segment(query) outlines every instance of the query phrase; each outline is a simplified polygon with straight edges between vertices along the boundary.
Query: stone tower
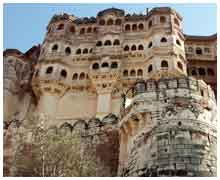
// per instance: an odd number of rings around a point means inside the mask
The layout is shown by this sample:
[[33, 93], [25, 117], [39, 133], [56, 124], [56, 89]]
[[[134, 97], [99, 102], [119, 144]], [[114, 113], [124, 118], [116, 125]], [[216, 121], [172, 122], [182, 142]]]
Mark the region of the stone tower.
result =
[[206, 85], [203, 81], [199, 81], [191, 78], [184, 77], [180, 78], [162, 79], [158, 81], [150, 80], [139, 82], [130, 90], [133, 92], [128, 94], [132, 95], [132, 102], [130, 106], [126, 108], [119, 123], [120, 140], [119, 175], [124, 176], [211, 176], [216, 175], [216, 142], [217, 131], [216, 127], [217, 123], [216, 114], [217, 110], [214, 94], [210, 87]]

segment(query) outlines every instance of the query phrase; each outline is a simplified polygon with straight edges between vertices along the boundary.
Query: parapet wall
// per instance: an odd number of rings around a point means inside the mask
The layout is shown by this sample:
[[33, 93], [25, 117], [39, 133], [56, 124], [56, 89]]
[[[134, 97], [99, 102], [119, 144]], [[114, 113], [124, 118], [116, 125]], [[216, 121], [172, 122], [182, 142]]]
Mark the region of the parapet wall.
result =
[[58, 125], [49, 127], [48, 130], [49, 131], [52, 133], [58, 133], [62, 135], [73, 135], [73, 136], [77, 135], [83, 137], [92, 136], [90, 135], [101, 133], [99, 132], [103, 132], [107, 129], [113, 129], [117, 128], [118, 118], [113, 114], [109, 114], [101, 120], [97, 118], [92, 118], [88, 120], [76, 119], [56, 119], [56, 121]]
[[176, 77], [172, 78], [163, 78], [158, 81], [151, 79], [144, 81], [141, 80], [136, 82], [134, 86], [126, 92], [128, 93], [126, 94], [128, 98], [134, 97], [136, 95], [142, 93], [149, 93], [153, 92], [157, 93], [164, 92], [164, 90], [171, 90], [184, 89], [188, 90], [194, 94], [200, 95], [204, 97], [210, 98], [214, 100], [215, 100], [214, 94], [210, 86], [209, 86], [202, 80], [197, 80], [191, 77]]

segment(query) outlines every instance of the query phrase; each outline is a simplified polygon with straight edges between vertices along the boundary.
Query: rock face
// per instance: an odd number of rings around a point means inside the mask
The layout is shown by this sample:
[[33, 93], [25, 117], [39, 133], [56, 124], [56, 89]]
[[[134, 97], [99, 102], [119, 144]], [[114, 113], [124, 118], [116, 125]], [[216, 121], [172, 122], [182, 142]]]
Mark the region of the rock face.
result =
[[13, 163], [14, 161], [14, 156], [16, 152], [16, 148], [18, 148], [18, 135], [21, 130], [20, 125], [21, 127], [23, 121], [31, 114], [36, 107], [36, 100], [32, 90], [31, 84], [31, 80], [34, 70], [34, 66], [38, 58], [40, 51], [40, 46], [34, 46], [24, 54], [17, 50], [11, 49], [4, 51], [4, 62], [3, 60], [4, 65], [3, 80], [4, 80], [3, 85], [4, 90], [3, 91], [4, 97], [3, 95], [4, 101], [4, 176], [12, 176], [15, 168]]
[[[43, 129], [50, 134], [58, 134], [62, 136], [80, 137], [85, 160], [88, 152], [92, 152], [96, 162], [96, 176], [216, 176], [216, 102], [215, 95], [217, 91], [216, 87], [216, 35], [208, 36], [191, 36], [183, 34], [182, 25], [182, 18], [175, 10], [166, 7], [154, 8], [145, 15], [126, 14], [123, 10], [112, 8], [98, 12], [97, 17], [85, 18], [78, 18], [72, 15], [65, 14], [53, 16], [47, 27], [48, 31], [42, 44], [34, 47], [24, 53], [14, 49], [4, 50], [4, 176], [15, 176], [17, 166], [14, 160], [21, 141], [26, 142], [24, 151], [31, 162], [31, 148], [30, 144], [34, 142], [33, 132], [27, 133], [27, 129], [35, 127]], [[27, 136], [25, 140], [20, 138], [20, 134]], [[31, 119], [36, 116], [40, 118], [36, 121]], [[32, 175], [29, 171], [22, 175]]]

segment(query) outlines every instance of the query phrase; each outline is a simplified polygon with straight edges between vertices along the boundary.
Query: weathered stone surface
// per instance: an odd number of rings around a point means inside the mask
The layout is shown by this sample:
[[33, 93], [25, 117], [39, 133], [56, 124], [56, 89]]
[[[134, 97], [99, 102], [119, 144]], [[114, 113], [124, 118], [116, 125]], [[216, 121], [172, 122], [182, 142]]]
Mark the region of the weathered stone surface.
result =
[[[64, 14], [53, 16], [47, 27], [48, 31], [42, 45], [33, 47], [25, 53], [12, 49], [4, 51], [4, 176], [14, 176], [16, 171], [15, 155], [21, 141], [25, 144], [23, 152], [29, 162], [34, 158], [30, 156], [33, 149], [30, 145], [39, 139], [33, 139], [34, 135], [30, 129], [37, 128], [45, 130], [50, 135], [57, 135], [61, 137], [79, 137], [81, 141], [81, 151], [85, 161], [92, 152], [96, 163], [96, 176], [216, 176], [216, 123], [216, 71], [216, 35], [210, 36], [192, 36], [184, 35], [182, 29], [182, 17], [171, 8], [162, 7], [153, 9], [145, 15], [126, 14], [123, 10], [112, 8], [99, 12], [96, 17], [78, 19], [73, 15]], [[24, 170], [18, 175], [31, 176], [31, 172]], [[23, 140], [20, 136], [26, 135]]]
[[[132, 103], [137, 105], [130, 112], [122, 118], [119, 124], [120, 131], [124, 136], [128, 136], [128, 141], [124, 142], [121, 140], [120, 154], [127, 154], [126, 157], [119, 160], [124, 164], [119, 170], [119, 175], [130, 176], [137, 176], [137, 174], [145, 176], [171, 176], [175, 175], [180, 176], [216, 176], [216, 160], [212, 160], [206, 157], [209, 155], [216, 157], [216, 151], [212, 148], [216, 148], [216, 130], [216, 106], [214, 97], [211, 91], [206, 93], [208, 96], [199, 95], [198, 92], [202, 84], [198, 83], [196, 90], [191, 90], [186, 93], [180, 93], [186, 89], [191, 89], [187, 82], [187, 77], [185, 80], [176, 78], [177, 81], [186, 84], [176, 87], [178, 92], [167, 95], [166, 91], [170, 91], [169, 88], [164, 91], [159, 100], [146, 89], [143, 93], [137, 93]], [[133, 131], [134, 129], [128, 127], [137, 122], [140, 124], [142, 119], [134, 119], [133, 117], [142, 111], [142, 109], [151, 114], [151, 117], [147, 119], [145, 117], [144, 122], [150, 121], [155, 125], [147, 128], [140, 128], [140, 125], [136, 126], [135, 133], [128, 131]], [[151, 106], [142, 103], [144, 100], [153, 102]], [[207, 112], [205, 104], [212, 104]], [[155, 94], [162, 91], [158, 85], [158, 89]], [[164, 98], [169, 99], [166, 103], [162, 102]], [[122, 128], [128, 129], [122, 132]], [[125, 152], [124, 147], [125, 145], [127, 149]], [[174, 79], [169, 79], [169, 81], [174, 81]]]

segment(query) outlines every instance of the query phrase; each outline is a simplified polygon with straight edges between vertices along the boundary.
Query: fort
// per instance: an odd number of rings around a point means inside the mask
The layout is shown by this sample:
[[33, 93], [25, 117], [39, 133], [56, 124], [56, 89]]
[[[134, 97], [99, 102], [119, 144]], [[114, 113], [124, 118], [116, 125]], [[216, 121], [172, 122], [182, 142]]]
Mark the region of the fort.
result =
[[96, 155], [100, 162], [96, 175], [101, 176], [216, 176], [217, 142], [217, 119], [216, 114], [217, 76], [217, 35], [205, 36], [195, 36], [184, 34], [181, 15], [169, 7], [147, 9], [146, 14], [125, 14], [125, 10], [110, 8], [97, 13], [97, 17], [79, 18], [69, 14], [54, 15], [49, 22], [44, 40], [41, 44], [33, 47], [25, 53], [15, 49], [4, 50], [4, 176], [13, 176], [12, 168], [16, 133], [29, 118], [34, 115], [41, 115], [45, 118], [44, 127], [53, 133], [59, 133], [63, 136], [69, 135], [74, 136], [78, 135], [82, 137], [85, 149], [93, 145], [96, 150]]

